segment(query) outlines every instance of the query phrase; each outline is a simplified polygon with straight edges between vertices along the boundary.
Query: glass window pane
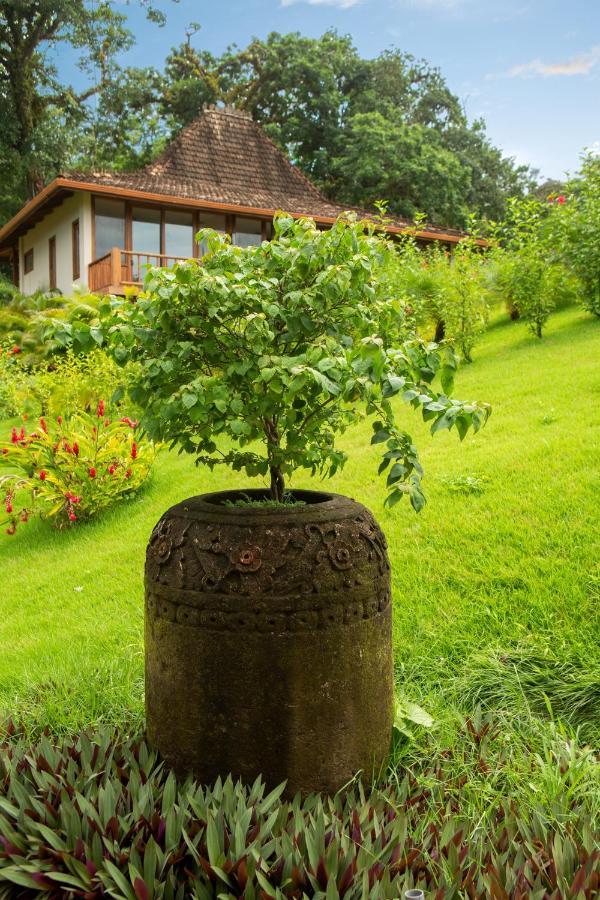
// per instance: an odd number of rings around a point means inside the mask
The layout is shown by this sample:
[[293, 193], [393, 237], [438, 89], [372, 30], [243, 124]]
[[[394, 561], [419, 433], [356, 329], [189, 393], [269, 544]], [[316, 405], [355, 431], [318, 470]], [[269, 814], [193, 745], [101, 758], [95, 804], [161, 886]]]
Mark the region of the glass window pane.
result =
[[235, 230], [233, 236], [233, 242], [236, 246], [245, 247], [259, 245], [262, 241], [262, 220], [239, 217], [241, 216], [236, 216], [235, 223]]
[[[210, 213], [201, 211], [199, 215], [199, 228], [210, 228], [216, 231], [226, 233], [226, 216], [223, 214]], [[207, 245], [205, 241], [200, 242], [200, 256], [207, 252]]]
[[222, 214], [218, 214], [201, 211], [199, 215], [199, 222], [200, 228], [211, 228], [217, 231], [224, 232], [226, 231], [226, 216]]
[[161, 230], [160, 225], [160, 210], [147, 207], [133, 207], [132, 212], [132, 250], [140, 252], [155, 253], [160, 254], [160, 234]]
[[95, 258], [97, 259], [107, 254], [114, 247], [125, 248], [125, 204], [121, 201], [102, 198], [95, 198], [94, 204], [95, 216]]
[[165, 255], [185, 259], [190, 258], [193, 254], [193, 220], [192, 213], [167, 210], [165, 214]]

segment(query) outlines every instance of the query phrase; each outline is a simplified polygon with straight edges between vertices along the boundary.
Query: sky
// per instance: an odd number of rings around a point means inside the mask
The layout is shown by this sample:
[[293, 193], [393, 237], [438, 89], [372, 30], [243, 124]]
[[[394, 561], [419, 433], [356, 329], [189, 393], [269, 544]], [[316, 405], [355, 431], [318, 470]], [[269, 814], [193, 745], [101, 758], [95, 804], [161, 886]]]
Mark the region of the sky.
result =
[[[362, 57], [372, 57], [393, 46], [424, 59], [441, 70], [453, 92], [460, 98], [470, 119], [484, 117], [491, 140], [509, 156], [540, 169], [541, 178], [561, 178], [577, 169], [580, 153], [585, 148], [600, 149], [600, 0], [419, 0], [208, 0], [159, 0], [169, 20], [163, 29], [147, 21], [134, 1], [118, 0], [137, 36], [137, 46], [126, 57], [127, 64], [160, 66], [171, 47], [182, 42], [187, 24], [193, 21], [201, 24], [201, 29], [193, 38], [193, 45], [220, 54], [228, 44], [246, 45], [252, 37], [264, 37], [271, 31], [297, 31], [315, 38], [330, 27], [351, 36]], [[70, 75], [71, 60], [63, 59], [59, 67]]]

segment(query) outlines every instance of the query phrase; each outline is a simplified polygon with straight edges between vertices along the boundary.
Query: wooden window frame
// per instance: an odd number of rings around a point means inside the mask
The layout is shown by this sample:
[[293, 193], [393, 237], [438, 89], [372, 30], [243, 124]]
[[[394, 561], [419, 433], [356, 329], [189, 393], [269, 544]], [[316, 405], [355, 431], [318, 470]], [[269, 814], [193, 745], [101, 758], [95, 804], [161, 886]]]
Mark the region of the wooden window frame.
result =
[[[200, 220], [203, 212], [214, 213], [219, 211], [212, 208], [198, 207], [191, 210], [189, 206], [163, 205], [150, 201], [120, 198], [116, 196], [109, 199], [121, 200], [124, 204], [125, 209], [124, 218], [124, 249], [132, 252], [132, 228], [133, 216], [132, 212], [134, 207], [142, 207], [160, 210], [160, 223], [161, 245], [160, 256], [166, 256], [166, 215], [167, 211], [186, 212], [192, 212], [192, 246], [190, 258], [198, 258], [200, 254], [200, 249], [194, 237], [200, 229]], [[95, 201], [99, 196], [104, 200], [104, 195], [92, 195], [91, 199], [92, 213], [92, 241], [94, 260], [96, 259], [95, 222], [96, 212]], [[266, 240], [268, 223], [272, 223], [272, 219], [267, 219], [263, 216], [256, 216], [249, 214], [245, 214], [241, 217], [256, 219], [261, 222], [261, 239]], [[226, 221], [226, 233], [232, 237], [235, 232], [235, 225], [236, 215], [232, 213], [224, 213]]]
[[49, 281], [49, 289], [54, 291], [57, 287], [57, 280], [56, 265], [57, 261], [56, 252], [56, 236], [54, 235], [48, 239]]
[[71, 232], [72, 238], [72, 278], [74, 282], [81, 277], [81, 261], [80, 238], [80, 225], [79, 218], [78, 218], [72, 222]]
[[34, 269], [34, 249], [33, 247], [28, 250], [24, 252], [23, 262], [24, 272], [25, 275], [30, 274]]

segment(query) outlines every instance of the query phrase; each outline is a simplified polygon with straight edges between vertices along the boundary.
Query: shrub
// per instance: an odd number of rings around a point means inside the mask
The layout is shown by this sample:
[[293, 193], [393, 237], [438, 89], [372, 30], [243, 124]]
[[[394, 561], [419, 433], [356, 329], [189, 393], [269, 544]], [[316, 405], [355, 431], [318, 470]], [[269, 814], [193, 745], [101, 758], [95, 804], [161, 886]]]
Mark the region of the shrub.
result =
[[485, 260], [476, 244], [471, 239], [465, 239], [457, 245], [451, 257], [445, 257], [445, 262], [441, 277], [441, 290], [439, 302], [439, 315], [444, 324], [444, 338], [456, 348], [466, 362], [472, 362], [472, 350], [478, 338], [485, 330], [488, 319], [488, 303], [482, 274]]
[[58, 527], [89, 519], [117, 500], [133, 495], [147, 479], [154, 456], [153, 444], [137, 437], [135, 431], [136, 423], [127, 418], [112, 420], [106, 416], [104, 404], [102, 400], [93, 414], [79, 414], [67, 419], [48, 423], [43, 417], [35, 429], [28, 434], [25, 427], [13, 428], [10, 441], [0, 444], [0, 474], [0, 490], [7, 516], [7, 532], [13, 535], [19, 522], [25, 522], [33, 513], [48, 518]]
[[16, 416], [22, 407], [22, 386], [23, 374], [19, 362], [20, 349], [16, 344], [12, 347], [3, 347], [0, 343], [0, 419]]
[[[27, 411], [55, 417], [60, 414], [67, 417], [76, 412], [89, 412], [95, 410], [98, 396], [111, 397], [113, 409], [120, 408], [121, 400], [114, 402], [124, 394], [124, 383], [128, 373], [123, 371], [106, 352], [98, 348], [84, 355], [77, 356], [70, 347], [63, 356], [55, 356], [50, 364], [44, 363], [33, 369], [28, 380], [29, 398], [35, 405], [35, 411], [32, 407]], [[128, 413], [137, 417], [130, 400], [127, 409]]]
[[404, 241], [398, 248], [395, 286], [400, 296], [404, 297], [412, 316], [411, 320], [422, 332], [432, 325], [435, 331], [434, 339], [437, 343], [442, 341], [456, 349], [467, 363], [472, 361], [472, 350], [478, 338], [485, 329], [488, 319], [488, 292], [484, 277], [487, 260], [472, 239], [465, 239], [458, 244], [453, 253], [435, 248], [419, 251], [413, 239]]
[[581, 281], [583, 288], [581, 295], [583, 306], [600, 317], [600, 155], [588, 153], [583, 160], [579, 176], [569, 182], [566, 194], [559, 197], [550, 197], [552, 212], [550, 219], [550, 238], [554, 251], [568, 265]]
[[31, 295], [23, 295], [10, 285], [11, 291], [6, 294], [4, 307], [0, 302], [0, 341], [18, 344], [22, 350], [24, 365], [36, 366], [71, 347], [77, 352], [86, 352], [98, 346], [101, 338], [96, 328], [102, 299], [92, 294], [76, 294], [72, 297], [64, 297], [52, 292], [37, 292]]
[[555, 309], [554, 277], [550, 278], [548, 274], [548, 263], [540, 253], [525, 248], [520, 251], [506, 254], [502, 268], [502, 280], [509, 308], [513, 307], [519, 312], [519, 317], [526, 321], [531, 332], [540, 339], [551, 312]]
[[0, 744], [0, 898], [14, 898], [44, 895], [60, 897], [174, 898], [340, 898], [347, 900], [392, 900], [414, 885], [440, 900], [461, 896], [473, 898], [593, 897], [600, 886], [600, 858], [587, 808], [594, 789], [588, 771], [593, 762], [575, 742], [555, 741], [541, 757], [528, 757], [529, 770], [547, 767], [551, 797], [526, 802], [510, 788], [511, 746], [498, 741], [493, 719], [466, 720], [461, 746], [443, 750], [430, 748], [430, 760], [369, 791], [359, 783], [332, 798], [313, 796], [282, 802], [282, 786], [268, 793], [259, 781], [250, 787], [228, 780], [203, 788], [189, 779], [180, 782], [161, 765], [142, 737], [125, 738], [104, 728], [54, 742], [46, 735], [34, 742], [10, 732]]
[[[319, 231], [312, 220], [295, 220], [285, 214], [275, 219], [275, 240], [247, 249], [230, 246], [227, 237], [208, 230], [200, 234], [210, 249], [200, 265], [189, 261], [170, 270], [155, 269], [146, 277], [145, 294], [137, 302], [117, 301], [104, 325], [118, 360], [142, 362], [131, 396], [144, 411], [142, 423], [153, 438], [175, 443], [211, 468], [223, 463], [250, 476], [269, 476], [271, 497], [280, 502], [285, 494], [285, 478], [300, 469], [330, 477], [345, 463], [346, 455], [336, 444], [338, 436], [365, 414], [375, 416], [372, 441], [385, 447], [380, 472], [387, 470], [388, 504], [393, 504], [407, 494], [416, 510], [423, 505], [420, 462], [410, 436], [396, 425], [393, 397], [397, 396], [421, 411], [433, 431], [456, 428], [461, 437], [484, 424], [489, 414], [488, 404], [468, 403], [449, 398], [456, 361], [453, 355], [421, 340], [406, 327], [401, 298], [392, 290], [388, 275], [393, 245], [365, 229], [365, 224], [342, 218], [326, 231]], [[441, 391], [431, 384], [440, 375]]]

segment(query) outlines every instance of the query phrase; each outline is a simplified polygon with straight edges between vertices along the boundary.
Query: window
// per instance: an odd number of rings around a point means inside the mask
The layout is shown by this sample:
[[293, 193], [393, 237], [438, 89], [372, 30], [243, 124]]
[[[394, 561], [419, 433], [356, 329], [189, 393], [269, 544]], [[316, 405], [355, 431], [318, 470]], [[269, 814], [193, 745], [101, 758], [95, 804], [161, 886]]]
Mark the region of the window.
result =
[[165, 210], [165, 245], [164, 252], [166, 256], [186, 259], [193, 256], [193, 216], [191, 212], [171, 210]]
[[235, 216], [235, 230], [233, 236], [233, 242], [236, 246], [243, 247], [247, 247], [261, 244], [262, 240], [262, 222], [258, 219], [252, 219]]
[[27, 274], [33, 271], [34, 265], [34, 252], [33, 247], [25, 252], [24, 257], [24, 273]]
[[95, 259], [105, 256], [114, 247], [125, 248], [125, 205], [123, 201], [100, 198], [94, 199], [95, 245]]
[[[223, 233], [227, 231], [227, 223], [225, 215], [205, 212], [201, 211], [199, 215], [199, 228], [211, 228], [216, 231], [223, 232]], [[202, 241], [200, 245], [200, 256], [207, 252], [207, 246], [205, 241]]]
[[73, 281], [79, 279], [80, 275], [80, 242], [79, 219], [72, 222], [72, 275]]
[[161, 214], [160, 209], [148, 207], [132, 207], [132, 245], [131, 249], [134, 251], [155, 254], [161, 254]]
[[48, 244], [49, 252], [49, 286], [50, 290], [56, 289], [57, 285], [56, 278], [56, 239], [53, 235], [49, 240]]

